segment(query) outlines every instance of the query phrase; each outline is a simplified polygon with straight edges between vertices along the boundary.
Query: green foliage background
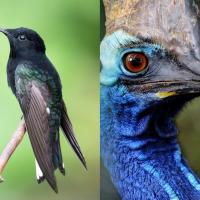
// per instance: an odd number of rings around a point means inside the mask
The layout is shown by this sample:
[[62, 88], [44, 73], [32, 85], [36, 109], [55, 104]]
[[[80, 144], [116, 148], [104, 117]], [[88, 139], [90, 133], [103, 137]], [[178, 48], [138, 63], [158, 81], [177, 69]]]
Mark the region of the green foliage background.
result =
[[[87, 161], [89, 171], [85, 171], [66, 141], [63, 136], [61, 137], [62, 145], [62, 150], [64, 158], [66, 171], [65, 177], [56, 172], [59, 191], [58, 196], [52, 191], [46, 182], [38, 185], [35, 178], [35, 168], [34, 157], [27, 134], [23, 139], [22, 143], [15, 152], [8, 164], [3, 175], [5, 179], [4, 183], [0, 184], [0, 199], [5, 200], [21, 200], [26, 199], [33, 200], [62, 200], [66, 199], [73, 200], [93, 200], [98, 199], [99, 193], [99, 81], [98, 77], [99, 61], [99, 1], [89, 0], [85, 1], [79, 0], [58, 0], [54, 1], [44, 0], [0, 0], [0, 26], [5, 28], [28, 27], [37, 31], [43, 38], [46, 44], [47, 50], [47, 55], [56, 67], [60, 75], [63, 86], [63, 95], [66, 102], [69, 114], [75, 129], [76, 135]], [[9, 53], [9, 45], [5, 36], [1, 33], [0, 38], [0, 152], [5, 146], [18, 125], [21, 116], [21, 112], [17, 102], [7, 85], [6, 70], [6, 66]]]

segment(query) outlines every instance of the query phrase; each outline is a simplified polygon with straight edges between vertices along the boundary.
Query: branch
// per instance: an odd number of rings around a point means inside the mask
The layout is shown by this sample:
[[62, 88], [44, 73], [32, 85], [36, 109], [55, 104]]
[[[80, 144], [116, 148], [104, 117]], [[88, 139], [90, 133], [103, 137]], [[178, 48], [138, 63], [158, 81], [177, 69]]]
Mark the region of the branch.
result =
[[17, 129], [13, 135], [11, 139], [5, 148], [0, 156], [0, 182], [3, 182], [4, 180], [2, 176], [3, 171], [7, 163], [11, 156], [14, 152], [15, 150], [22, 140], [24, 135], [26, 131], [26, 127], [25, 125], [24, 118], [20, 123]]

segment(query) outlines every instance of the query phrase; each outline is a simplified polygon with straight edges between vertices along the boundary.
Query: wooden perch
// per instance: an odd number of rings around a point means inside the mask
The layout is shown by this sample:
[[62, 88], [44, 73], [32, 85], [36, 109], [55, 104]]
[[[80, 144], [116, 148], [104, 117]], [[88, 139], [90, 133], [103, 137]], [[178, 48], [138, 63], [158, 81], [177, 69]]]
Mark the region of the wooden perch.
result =
[[8, 161], [15, 150], [22, 140], [24, 135], [26, 131], [26, 128], [24, 120], [22, 120], [19, 125], [17, 129], [13, 135], [11, 139], [5, 148], [0, 156], [0, 182], [3, 182], [4, 180], [2, 176], [3, 171]]

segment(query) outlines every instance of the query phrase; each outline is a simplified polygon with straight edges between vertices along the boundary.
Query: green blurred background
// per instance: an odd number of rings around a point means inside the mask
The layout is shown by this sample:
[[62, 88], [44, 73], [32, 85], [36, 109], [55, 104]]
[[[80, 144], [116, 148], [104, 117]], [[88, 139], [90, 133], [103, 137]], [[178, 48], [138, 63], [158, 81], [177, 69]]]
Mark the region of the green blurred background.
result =
[[[41, 0], [20, 0], [16, 1], [10, 0], [0, 0], [0, 27], [10, 28], [21, 27], [28, 27], [37, 31], [43, 38], [46, 44], [47, 50], [47, 55], [56, 67], [60, 75], [63, 86], [63, 95], [67, 105], [68, 111], [74, 127], [77, 138], [87, 161], [88, 171], [85, 171], [66, 141], [62, 134], [61, 140], [66, 172], [65, 177], [56, 172], [59, 191], [58, 196], [53, 192], [46, 182], [38, 185], [35, 176], [35, 166], [33, 154], [27, 134], [9, 162], [3, 174], [5, 182], [0, 185], [0, 199], [5, 200], [20, 200], [27, 199], [31, 200], [35, 199], [40, 200], [62, 200], [66, 199], [73, 200], [94, 200], [99, 199], [99, 131], [99, 64], [98, 60], [99, 56], [99, 1], [89, 0], [85, 1], [79, 0], [59, 0], [55, 1]], [[17, 102], [7, 85], [6, 70], [6, 66], [9, 53], [9, 45], [5, 36], [1, 33], [0, 38], [0, 137], [0, 152], [5, 146], [18, 125], [21, 116], [21, 112]]]
[[[196, 172], [196, 173], [200, 178], [200, 97], [188, 103], [185, 107], [179, 114], [176, 119], [177, 125], [179, 129], [179, 133], [178, 137], [184, 155], [192, 169]], [[105, 34], [105, 19], [104, 6], [102, 2], [102, 0], [100, 0], [100, 32], [100, 36], [101, 40], [102, 40]], [[116, 193], [113, 189], [111, 185], [109, 189], [108, 190], [108, 186], [105, 186], [106, 181], [108, 182], [108, 180], [104, 180], [101, 179], [101, 193], [106, 192], [107, 192], [107, 195], [116, 195]], [[103, 171], [101, 177], [108, 179], [107, 174]], [[104, 197], [101, 199], [106, 200], [107, 197]], [[117, 195], [114, 199], [118, 199]], [[103, 196], [102, 193], [101, 196]]]

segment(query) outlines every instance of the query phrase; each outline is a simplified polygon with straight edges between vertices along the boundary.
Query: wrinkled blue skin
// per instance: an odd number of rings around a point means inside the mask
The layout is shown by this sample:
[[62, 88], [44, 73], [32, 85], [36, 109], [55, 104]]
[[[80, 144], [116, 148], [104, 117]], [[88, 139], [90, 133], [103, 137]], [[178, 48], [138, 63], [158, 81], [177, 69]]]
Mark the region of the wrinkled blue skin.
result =
[[[122, 31], [117, 31], [112, 35], [105, 38], [101, 45], [101, 64], [102, 62], [101, 76], [101, 157], [110, 174], [112, 180], [120, 195], [123, 200], [196, 200], [200, 199], [200, 181], [188, 166], [181, 154], [180, 148], [177, 142], [177, 131], [172, 116], [165, 119], [163, 124], [159, 124], [160, 122], [158, 119], [165, 115], [165, 106], [161, 109], [148, 111], [148, 109], [152, 103], [159, 106], [162, 100], [153, 93], [138, 93], [130, 92], [127, 87], [117, 82], [120, 76], [132, 76], [122, 68], [121, 58], [126, 51], [142, 51], [150, 57], [152, 57], [157, 48], [163, 49], [157, 45], [147, 45], [137, 49], [125, 48], [121, 48], [121, 44], [127, 43], [130, 41], [137, 41], [138, 39], [129, 35]], [[141, 115], [146, 109], [146, 114]]]

